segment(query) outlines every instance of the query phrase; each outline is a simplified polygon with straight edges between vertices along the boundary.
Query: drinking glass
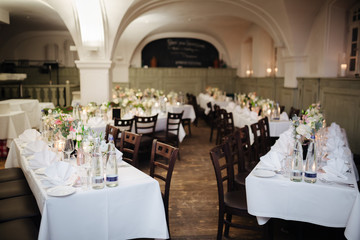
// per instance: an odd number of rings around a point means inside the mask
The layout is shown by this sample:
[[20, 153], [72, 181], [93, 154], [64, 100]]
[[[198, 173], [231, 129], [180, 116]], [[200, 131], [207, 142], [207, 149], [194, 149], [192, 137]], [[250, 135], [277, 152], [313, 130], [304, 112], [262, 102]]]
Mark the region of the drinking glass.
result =
[[67, 158], [68, 160], [66, 161], [70, 161], [70, 155], [74, 150], [74, 143], [72, 139], [66, 139], [64, 149], [63, 151], [67, 154]]

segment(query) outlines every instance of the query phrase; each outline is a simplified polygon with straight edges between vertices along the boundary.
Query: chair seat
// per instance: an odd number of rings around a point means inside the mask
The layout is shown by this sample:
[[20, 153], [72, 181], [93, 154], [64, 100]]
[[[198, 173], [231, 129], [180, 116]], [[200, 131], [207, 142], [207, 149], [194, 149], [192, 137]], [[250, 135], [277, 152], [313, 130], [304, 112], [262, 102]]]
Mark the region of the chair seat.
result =
[[21, 218], [37, 217], [41, 215], [40, 214], [35, 198], [31, 195], [24, 195], [26, 196], [22, 196], [4, 199], [0, 200], [0, 222], [10, 221], [13, 220]]
[[0, 223], [0, 239], [5, 240], [35, 240], [38, 238], [38, 234], [39, 230], [37, 226], [32, 219], [28, 218], [23, 218], [25, 219], [19, 219]]
[[245, 179], [249, 174], [249, 172], [241, 172], [239, 173], [234, 176], [234, 180], [236, 184], [245, 186]]
[[230, 192], [225, 193], [224, 196], [224, 202], [226, 207], [235, 209], [240, 210], [247, 210], [247, 208], [246, 193], [244, 189], [241, 189], [241, 190]]
[[28, 185], [27, 181], [25, 179], [21, 179], [19, 180], [9, 181], [0, 183], [0, 199], [2, 199], [20, 196], [33, 194], [32, 193], [32, 192]]
[[154, 138], [155, 138], [162, 142], [176, 142], [178, 140], [178, 136], [176, 134], [168, 133], [168, 135], [166, 135], [166, 131], [162, 131], [160, 132], [156, 132], [154, 136]]
[[148, 135], [144, 135], [146, 134], [142, 135], [140, 142], [140, 148], [143, 148], [148, 146], [151, 147], [152, 145], [153, 137]]
[[11, 180], [25, 179], [25, 177], [21, 169], [22, 168], [9, 168], [5, 169], [1, 169], [0, 172], [0, 182], [13, 181]]

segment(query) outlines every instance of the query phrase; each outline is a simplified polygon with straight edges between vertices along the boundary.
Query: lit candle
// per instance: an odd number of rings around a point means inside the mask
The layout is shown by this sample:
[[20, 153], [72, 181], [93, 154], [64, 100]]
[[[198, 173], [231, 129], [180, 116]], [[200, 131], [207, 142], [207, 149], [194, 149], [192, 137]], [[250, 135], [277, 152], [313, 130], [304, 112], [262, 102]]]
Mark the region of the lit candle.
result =
[[341, 68], [340, 71], [341, 69], [340, 74], [341, 77], [345, 77], [346, 74], [347, 64], [341, 64], [340, 67]]
[[246, 70], [246, 76], [248, 76], [248, 78], [251, 74], [251, 70]]

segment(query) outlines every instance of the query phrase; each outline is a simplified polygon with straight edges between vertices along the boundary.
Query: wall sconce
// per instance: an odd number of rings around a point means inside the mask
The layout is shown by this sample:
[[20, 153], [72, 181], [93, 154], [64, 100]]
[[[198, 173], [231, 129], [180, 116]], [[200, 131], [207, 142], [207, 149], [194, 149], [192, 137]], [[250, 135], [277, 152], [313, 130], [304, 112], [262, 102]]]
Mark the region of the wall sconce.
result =
[[251, 70], [246, 70], [246, 76], [249, 77], [251, 76]]
[[347, 64], [341, 64], [340, 67], [340, 75], [341, 77], [345, 77], [346, 75]]
[[272, 69], [271, 68], [267, 68], [266, 70], [268, 78], [269, 76], [270, 78], [272, 71]]

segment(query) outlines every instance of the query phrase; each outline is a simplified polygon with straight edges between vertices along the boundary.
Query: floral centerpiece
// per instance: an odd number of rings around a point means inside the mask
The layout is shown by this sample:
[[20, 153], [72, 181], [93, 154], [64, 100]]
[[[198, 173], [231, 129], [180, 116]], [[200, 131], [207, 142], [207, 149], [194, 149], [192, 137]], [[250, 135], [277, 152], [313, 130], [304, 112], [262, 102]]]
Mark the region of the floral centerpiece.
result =
[[66, 139], [71, 132], [75, 132], [75, 127], [77, 124], [78, 120], [74, 120], [72, 116], [68, 114], [61, 113], [55, 116], [54, 117], [53, 122], [54, 130], [54, 134], [61, 133], [61, 135]]
[[312, 135], [313, 137], [317, 131], [322, 128], [323, 124], [323, 119], [324, 121], [323, 115], [320, 111], [320, 104], [319, 103], [310, 105], [308, 109], [304, 112], [301, 118], [301, 119], [297, 116], [293, 117], [292, 121], [293, 123], [295, 138], [297, 134], [298, 135], [304, 140], [305, 139], [310, 139]]
[[167, 98], [168, 102], [172, 103], [170, 104], [175, 104], [178, 100], [178, 93], [174, 92], [175, 91], [171, 91], [167, 94]]

